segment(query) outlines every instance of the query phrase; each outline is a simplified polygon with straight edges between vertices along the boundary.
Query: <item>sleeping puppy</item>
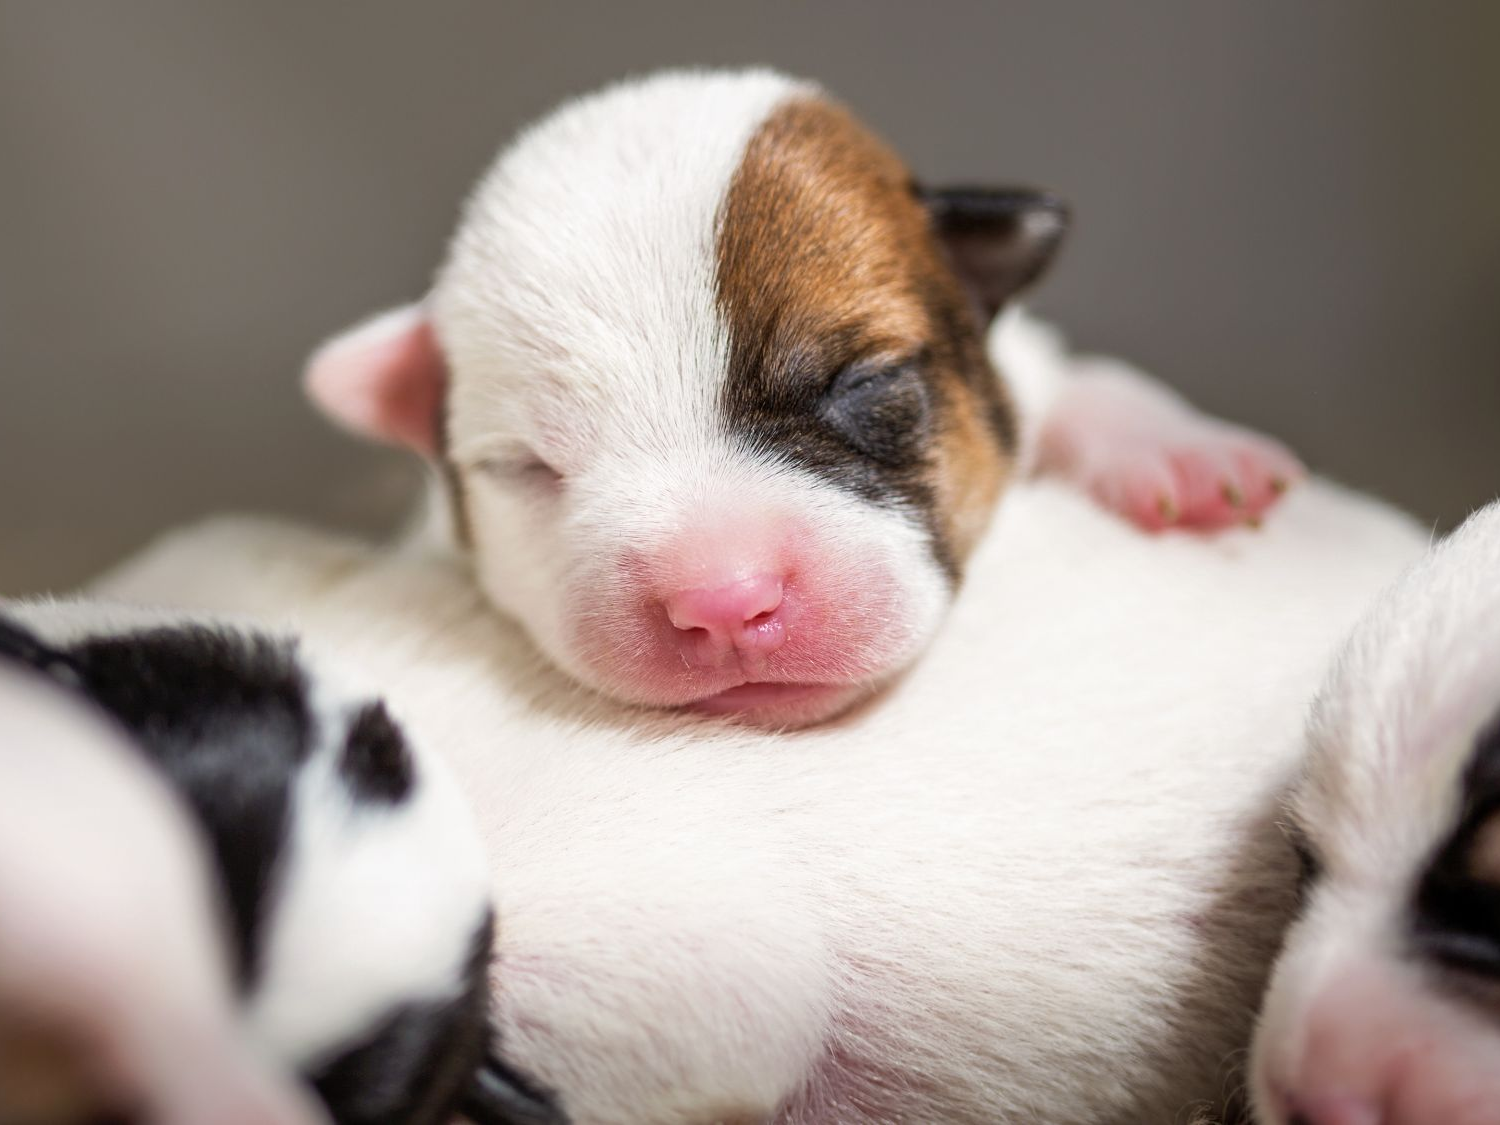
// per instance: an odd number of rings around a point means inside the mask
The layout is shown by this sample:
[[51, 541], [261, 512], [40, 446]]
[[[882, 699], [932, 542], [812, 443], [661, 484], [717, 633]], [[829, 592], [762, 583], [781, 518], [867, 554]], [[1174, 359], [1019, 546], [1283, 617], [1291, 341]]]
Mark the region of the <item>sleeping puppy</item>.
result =
[[[451, 779], [411, 744], [380, 702], [348, 689], [327, 668], [312, 666], [291, 641], [219, 626], [149, 623], [90, 605], [48, 605], [0, 615], [0, 668], [21, 705], [71, 708], [73, 715], [16, 728], [14, 715], [0, 745], [0, 792], [10, 796], [0, 860], [0, 947], [26, 974], [0, 977], [0, 1085], [12, 1090], [24, 1074], [39, 1091], [22, 1112], [0, 1096], [0, 1121], [66, 1122], [103, 1109], [148, 1122], [289, 1124], [316, 1120], [315, 1112], [276, 1075], [296, 1071], [338, 1125], [438, 1125], [461, 1103], [477, 1123], [557, 1121], [547, 1104], [491, 1057], [487, 973], [493, 934], [483, 852]], [[54, 1057], [53, 1082], [37, 1082], [36, 1055]]]
[[1291, 828], [1303, 858], [1307, 885], [1302, 917], [1289, 934], [1261, 1015], [1253, 1059], [1253, 1092], [1261, 1122], [1303, 1125], [1493, 1125], [1500, 1120], [1500, 700], [1500, 503], [1475, 515], [1382, 599], [1354, 633], [1318, 700], [1312, 727], [1311, 759], [1291, 805]]
[[795, 726], [834, 717], [905, 669], [931, 640], [1007, 481], [1032, 469], [1064, 473], [1142, 526], [1214, 529], [1257, 519], [1302, 469], [1275, 443], [1203, 417], [1119, 362], [1069, 357], [1051, 333], [1006, 306], [1046, 268], [1064, 234], [1066, 209], [1053, 197], [1026, 190], [924, 191], [892, 152], [815, 86], [765, 71], [672, 73], [614, 87], [561, 108], [508, 147], [474, 192], [432, 291], [421, 304], [383, 315], [330, 342], [309, 362], [307, 388], [328, 415], [357, 432], [422, 452], [435, 468], [434, 536], [466, 547], [489, 599], [522, 621], [542, 649], [574, 678], [624, 702], [738, 715], [766, 726]]
[[93, 1120], [108, 1107], [128, 1107], [154, 1125], [313, 1125], [327, 1121], [287, 1077], [248, 1045], [237, 1022], [215, 911], [211, 878], [196, 829], [167, 786], [116, 728], [76, 696], [8, 660], [0, 660], [0, 1055], [0, 1121], [10, 1125], [52, 1125]]

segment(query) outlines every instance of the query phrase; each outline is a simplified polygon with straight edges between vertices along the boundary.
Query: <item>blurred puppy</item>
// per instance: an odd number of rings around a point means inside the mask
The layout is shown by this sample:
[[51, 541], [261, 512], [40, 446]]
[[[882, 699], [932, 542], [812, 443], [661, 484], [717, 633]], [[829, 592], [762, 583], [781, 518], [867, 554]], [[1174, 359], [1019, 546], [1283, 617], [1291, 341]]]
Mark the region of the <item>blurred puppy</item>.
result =
[[1143, 527], [1220, 528], [1257, 519], [1302, 469], [1277, 443], [1206, 418], [1122, 363], [1069, 356], [1049, 331], [1005, 307], [1046, 269], [1065, 232], [1066, 210], [1055, 198], [1029, 190], [923, 190], [895, 154], [813, 84], [757, 71], [673, 73], [621, 85], [564, 106], [508, 146], [474, 192], [428, 299], [351, 329], [310, 360], [309, 393], [331, 417], [357, 432], [419, 451], [436, 467], [435, 536], [468, 547], [484, 591], [574, 678], [626, 702], [740, 715], [766, 726], [793, 726], [830, 718], [886, 683], [929, 644], [1006, 483], [1032, 468], [1064, 474]]
[[0, 1121], [76, 1121], [105, 1110], [149, 1123], [291, 1125], [319, 1120], [319, 1109], [279, 1075], [300, 1072], [322, 1109], [339, 1125], [436, 1125], [461, 1105], [479, 1122], [556, 1120], [549, 1107], [489, 1055], [487, 972], [493, 928], [482, 849], [452, 781], [412, 746], [380, 702], [347, 689], [329, 669], [310, 665], [293, 642], [218, 626], [131, 622], [93, 605], [18, 608], [0, 619], [0, 687], [7, 703], [0, 766]]
[[1312, 726], [1311, 759], [1291, 806], [1292, 830], [1305, 866], [1306, 896], [1302, 917], [1290, 932], [1261, 1016], [1253, 1060], [1253, 1090], [1260, 1121], [1282, 1125], [1489, 1125], [1500, 1122], [1500, 697], [1500, 503], [1475, 515], [1391, 590], [1356, 629], [1321, 694]]

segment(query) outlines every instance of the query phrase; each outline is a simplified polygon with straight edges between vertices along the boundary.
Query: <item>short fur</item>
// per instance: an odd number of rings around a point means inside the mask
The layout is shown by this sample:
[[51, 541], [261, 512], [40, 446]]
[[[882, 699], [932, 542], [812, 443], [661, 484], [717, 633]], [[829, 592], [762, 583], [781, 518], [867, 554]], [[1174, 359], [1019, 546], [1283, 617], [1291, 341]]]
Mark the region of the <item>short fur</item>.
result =
[[[380, 318], [329, 343], [309, 363], [308, 389], [330, 415], [358, 432], [415, 448], [434, 462], [433, 539], [464, 548], [489, 599], [526, 625], [542, 650], [579, 681], [627, 702], [735, 712], [768, 726], [794, 726], [830, 718], [891, 682], [930, 642], [1005, 485], [1019, 470], [1057, 468], [1145, 526], [1228, 527], [1260, 515], [1299, 468], [1279, 447], [1208, 422], [1117, 363], [1106, 380], [1073, 377], [1089, 366], [1015, 311], [987, 351], [983, 335], [997, 313], [1041, 273], [1060, 241], [1067, 209], [1034, 190], [923, 190], [893, 152], [814, 86], [765, 71], [668, 73], [621, 84], [563, 106], [509, 144], [472, 194], [431, 293], [418, 308]], [[1105, 383], [1129, 388], [1092, 411], [1090, 388]]]
[[1233, 1090], [1254, 1007], [1291, 903], [1291, 861], [1274, 823], [1277, 798], [1300, 753], [1303, 708], [1335, 642], [1378, 587], [1426, 546], [1422, 531], [1388, 511], [1319, 483], [1290, 498], [1277, 524], [1217, 541], [1145, 539], [1057, 485], [1019, 485], [974, 557], [959, 608], [927, 657], [880, 704], [826, 727], [780, 738], [680, 715], [632, 712], [575, 688], [442, 557], [394, 556], [317, 534], [250, 522], [211, 524], [170, 538], [104, 583], [114, 595], [185, 602], [303, 624], [309, 644], [355, 653], [413, 732], [448, 755], [482, 818], [500, 921], [495, 979], [506, 1060], [541, 1079], [578, 1123], [949, 1121], [1039, 1125], [1162, 1124]]
[[1310, 759], [1290, 806], [1289, 829], [1306, 858], [1306, 907], [1287, 939], [1261, 1019], [1254, 1062], [1254, 1089], [1261, 1122], [1379, 1121], [1395, 1125], [1485, 1125], [1500, 1119], [1500, 1035], [1493, 1016], [1500, 991], [1500, 876], [1489, 855], [1500, 807], [1500, 557], [1500, 503], [1478, 513], [1378, 600], [1343, 649], [1319, 697], [1310, 733]]

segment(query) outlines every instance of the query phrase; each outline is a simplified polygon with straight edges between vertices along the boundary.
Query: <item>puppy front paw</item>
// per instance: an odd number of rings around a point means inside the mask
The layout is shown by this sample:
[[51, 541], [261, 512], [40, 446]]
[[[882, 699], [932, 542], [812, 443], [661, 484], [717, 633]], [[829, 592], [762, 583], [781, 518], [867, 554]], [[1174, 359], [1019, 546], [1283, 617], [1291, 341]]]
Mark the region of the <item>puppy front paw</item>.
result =
[[1111, 373], [1079, 377], [1058, 400], [1044, 426], [1038, 452], [1038, 468], [1073, 481], [1107, 507], [1148, 532], [1174, 528], [1211, 532], [1241, 525], [1256, 526], [1287, 489], [1307, 475], [1299, 459], [1277, 440], [1205, 415], [1140, 376]]

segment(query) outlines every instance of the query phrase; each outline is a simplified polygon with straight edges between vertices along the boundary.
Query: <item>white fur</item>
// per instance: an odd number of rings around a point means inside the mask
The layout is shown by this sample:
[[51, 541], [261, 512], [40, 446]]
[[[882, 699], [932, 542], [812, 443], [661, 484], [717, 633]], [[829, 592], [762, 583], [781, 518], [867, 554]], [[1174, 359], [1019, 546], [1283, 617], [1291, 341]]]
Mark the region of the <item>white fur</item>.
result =
[[469, 814], [445, 769], [415, 752], [418, 779], [410, 796], [394, 808], [375, 802], [355, 804], [338, 772], [339, 757], [360, 698], [332, 688], [326, 670], [317, 683], [319, 744], [299, 774], [293, 801], [292, 824], [262, 972], [246, 1018], [253, 1039], [300, 1069], [313, 1070], [318, 1062], [361, 1038], [399, 1006], [455, 999], [462, 993], [471, 944], [489, 908], [484, 860]]
[[509, 623], [493, 618], [454, 562], [388, 554], [271, 524], [220, 522], [173, 536], [104, 583], [113, 595], [228, 609], [298, 626], [313, 643], [357, 656], [417, 735], [450, 758], [482, 819], [500, 914], [498, 989], [505, 1054], [558, 1092], [576, 1121], [672, 1123], [779, 1114], [782, 1121], [1162, 1122], [1236, 1084], [1233, 1065], [1290, 903], [1284, 850], [1273, 824], [1277, 794], [1299, 755], [1303, 707], [1334, 643], [1375, 589], [1422, 550], [1426, 537], [1392, 512], [1318, 482], [1295, 495], [1267, 529], [1206, 540], [1145, 538], [1057, 485], [1027, 484], [1011, 493], [933, 650], [880, 704], [826, 728], [777, 737], [677, 715], [625, 711], [571, 684]]
[[[952, 575], [943, 570], [921, 513], [862, 499], [729, 432], [722, 401], [730, 359], [729, 328], [719, 307], [717, 249], [734, 179], [757, 132], [789, 99], [821, 96], [816, 87], [767, 71], [671, 72], [611, 87], [561, 107], [508, 146], [473, 192], [432, 291], [422, 305], [377, 317], [321, 348], [308, 367], [308, 391], [341, 424], [448, 459], [413, 546], [451, 546], [467, 536], [478, 582], [496, 605], [525, 624], [544, 651], [578, 680], [619, 699], [665, 707], [701, 702], [748, 680], [833, 686], [817, 705], [770, 706], [755, 718], [768, 725], [825, 719], [898, 674], [922, 651], [951, 601]], [[1056, 333], [1012, 308], [996, 324], [989, 346], [1020, 413], [1021, 469], [1051, 463], [1138, 522], [1220, 528], [1258, 517], [1274, 500], [1266, 475], [1284, 485], [1302, 470], [1280, 447], [1208, 422], [1124, 363], [1070, 356]], [[662, 608], [678, 595], [727, 588], [752, 579], [780, 588], [783, 646], [764, 661], [738, 652], [716, 663], [688, 657]], [[443, 443], [420, 415], [442, 399]], [[448, 492], [456, 483], [466, 526], [453, 527]], [[1184, 495], [1178, 476], [1203, 485]]]
[[1257, 1037], [1255, 1088], [1261, 1119], [1282, 1121], [1272, 1087], [1303, 1100], [1336, 1095], [1357, 1101], [1390, 1125], [1480, 1125], [1500, 1119], [1500, 1032], [1481, 1012], [1477, 986], [1465, 991], [1460, 978], [1441, 981], [1409, 949], [1412, 895], [1438, 848], [1457, 828], [1463, 777], [1479, 731], [1500, 713], [1500, 503], [1477, 514], [1378, 601], [1348, 641], [1320, 695], [1311, 732], [1310, 758], [1291, 813], [1325, 868], [1279, 962]]
[[[885, 584], [901, 603], [891, 629], [872, 629], [838, 667], [798, 669], [802, 679], [882, 677], [913, 658], [939, 620], [948, 594], [919, 522], [909, 514], [861, 502], [811, 475], [747, 450], [724, 431], [718, 400], [727, 376], [729, 336], [716, 302], [716, 235], [729, 184], [755, 131], [782, 102], [815, 89], [766, 71], [728, 74], [677, 73], [615, 87], [561, 108], [509, 147], [472, 195], [429, 303], [451, 369], [449, 452], [465, 478], [478, 580], [495, 603], [527, 623], [538, 643], [564, 668], [585, 682], [631, 700], [672, 704], [719, 690], [696, 683], [646, 690], [630, 657], [641, 591], [619, 572], [622, 558], [652, 556], [684, 536], [742, 545], [742, 565], [755, 566], [786, 538], [804, 545], [823, 603], [846, 601], [850, 621], [867, 611], [861, 594]], [[566, 476], [566, 491], [551, 490], [517, 472], [534, 454]]]

